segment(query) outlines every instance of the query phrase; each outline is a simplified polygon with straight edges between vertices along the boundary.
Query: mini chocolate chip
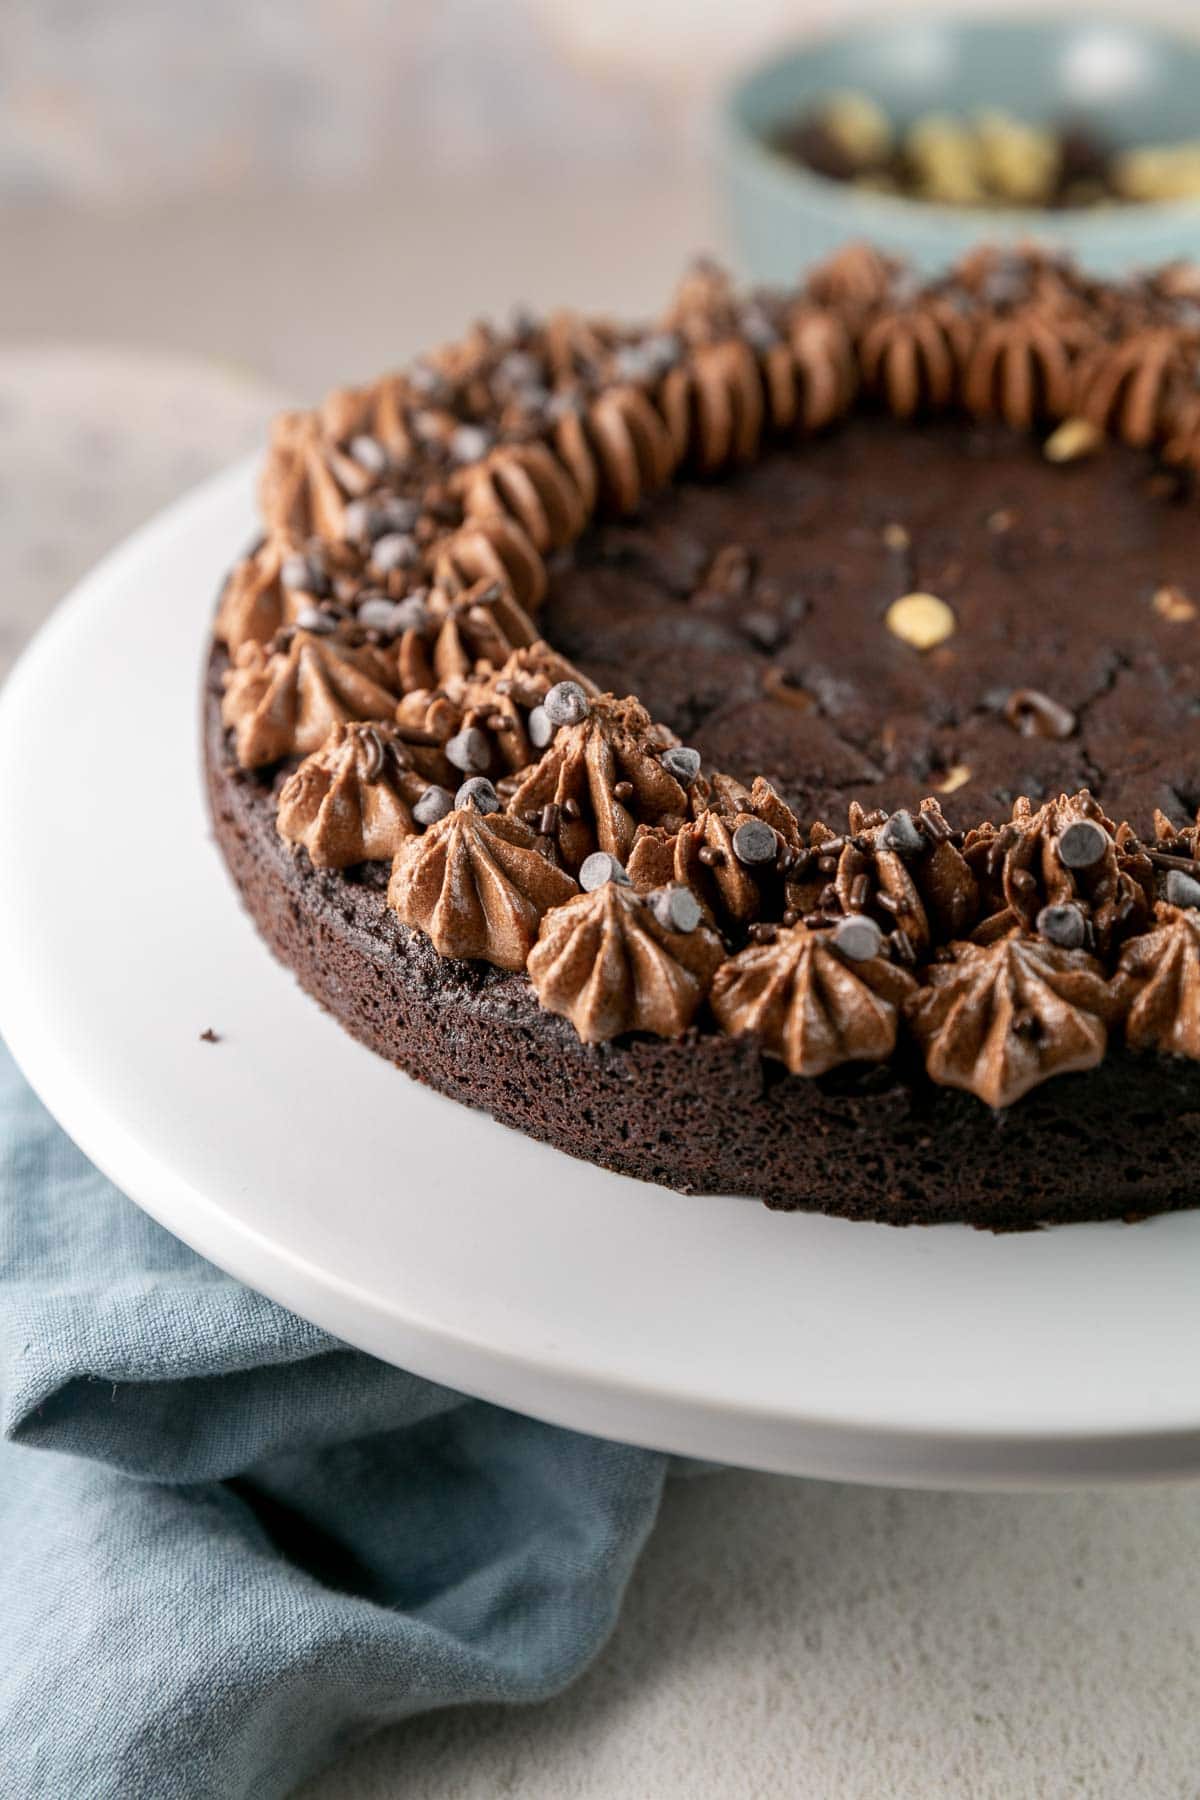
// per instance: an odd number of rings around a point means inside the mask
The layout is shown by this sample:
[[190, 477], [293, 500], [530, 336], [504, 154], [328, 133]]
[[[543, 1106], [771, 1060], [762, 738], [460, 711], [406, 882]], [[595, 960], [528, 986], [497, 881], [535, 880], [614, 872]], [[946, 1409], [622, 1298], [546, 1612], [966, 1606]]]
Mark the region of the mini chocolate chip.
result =
[[418, 548], [413, 538], [406, 533], [389, 531], [375, 540], [370, 557], [372, 568], [385, 573], [395, 569], [410, 567], [419, 559]]
[[586, 892], [591, 892], [610, 882], [620, 885], [630, 885], [629, 877], [622, 863], [615, 857], [606, 852], [598, 851], [587, 856], [580, 869], [578, 878], [581, 888]]
[[342, 528], [342, 536], [346, 541], [355, 542], [373, 538], [382, 528], [380, 510], [374, 502], [361, 498], [350, 502], [344, 509]]
[[653, 358], [649, 357], [643, 344], [637, 343], [622, 346], [614, 353], [612, 361], [612, 373], [619, 382], [641, 382], [653, 379], [655, 368]]
[[761, 352], [769, 351], [781, 342], [780, 334], [766, 313], [758, 308], [752, 307], [744, 310], [740, 318], [739, 324], [742, 333], [753, 348]]
[[280, 570], [281, 585], [288, 590], [306, 592], [318, 597], [325, 595], [331, 590], [327, 573], [315, 559], [299, 554], [292, 554], [283, 559]]
[[395, 622], [396, 604], [386, 597], [377, 595], [361, 600], [358, 606], [356, 615], [359, 623], [365, 627], [389, 634], [394, 634], [397, 629]]
[[883, 943], [883, 934], [878, 925], [867, 916], [853, 915], [842, 919], [833, 931], [833, 944], [842, 955], [854, 961], [866, 961], [880, 954]]
[[477, 774], [487, 769], [491, 761], [491, 747], [485, 733], [476, 727], [468, 725], [447, 741], [443, 748], [445, 756], [452, 766], [468, 774]]
[[382, 526], [389, 530], [403, 533], [411, 531], [418, 521], [420, 514], [419, 504], [413, 499], [401, 496], [389, 496], [377, 502], [376, 507]]
[[443, 398], [448, 397], [450, 390], [446, 379], [433, 367], [422, 361], [412, 363], [407, 373], [408, 382], [413, 389], [427, 399]]
[[661, 766], [685, 788], [691, 785], [699, 774], [701, 763], [700, 753], [692, 747], [680, 746], [665, 750], [660, 757]]
[[786, 636], [786, 628], [783, 622], [771, 613], [761, 610], [753, 610], [740, 615], [737, 622], [741, 629], [757, 647], [768, 653], [777, 649]]
[[573, 390], [565, 390], [552, 394], [546, 408], [547, 418], [554, 422], [573, 416], [581, 416], [586, 409], [582, 396]]
[[480, 813], [489, 814], [500, 810], [501, 803], [495, 788], [491, 781], [482, 776], [476, 775], [464, 782], [459, 788], [454, 797], [454, 808], [460, 809], [470, 806]]
[[1060, 859], [1068, 869], [1089, 869], [1103, 859], [1112, 841], [1104, 828], [1089, 818], [1072, 822], [1058, 837], [1057, 846]]
[[352, 438], [349, 445], [350, 454], [356, 463], [368, 473], [379, 474], [385, 470], [388, 464], [387, 452], [377, 439], [367, 434], [360, 434]]
[[392, 629], [398, 633], [409, 630], [425, 631], [430, 625], [430, 615], [425, 602], [426, 589], [420, 589], [395, 603]]
[[624, 804], [634, 797], [635, 789], [633, 783], [627, 780], [620, 780], [613, 785], [613, 798]]
[[702, 916], [701, 905], [688, 887], [678, 884], [673, 884], [657, 890], [650, 896], [649, 904], [659, 924], [667, 930], [691, 934], [699, 924]]
[[318, 635], [329, 635], [337, 630], [338, 620], [328, 613], [307, 605], [300, 610], [295, 621], [297, 628]]
[[553, 727], [576, 725], [588, 716], [589, 708], [588, 698], [583, 688], [574, 681], [567, 680], [555, 684], [548, 691], [542, 703], [542, 709]]
[[1053, 740], [1065, 740], [1073, 734], [1077, 725], [1076, 714], [1039, 690], [1019, 689], [1011, 692], [1004, 701], [1003, 714], [1008, 723], [1025, 736], [1035, 736]]
[[1165, 887], [1166, 900], [1176, 907], [1190, 909], [1200, 907], [1200, 882], [1180, 870], [1170, 870], [1167, 875]]
[[881, 847], [894, 851], [903, 856], [917, 854], [927, 848], [927, 842], [911, 813], [902, 809], [892, 814], [879, 831], [879, 843]]
[[507, 353], [498, 364], [497, 372], [506, 383], [515, 386], [522, 386], [541, 380], [542, 368], [537, 358], [525, 351], [515, 350]]
[[1038, 933], [1048, 941], [1059, 947], [1070, 950], [1081, 948], [1085, 942], [1087, 934], [1086, 920], [1081, 909], [1073, 903], [1049, 905], [1039, 911], [1035, 922]]
[[554, 736], [555, 728], [548, 716], [544, 707], [540, 705], [533, 708], [528, 717], [527, 724], [527, 731], [531, 744], [538, 749], [544, 749]]
[[658, 332], [645, 339], [642, 348], [657, 373], [665, 374], [679, 362], [683, 354], [683, 346], [681, 338], [675, 332]]
[[778, 842], [775, 831], [761, 819], [744, 820], [732, 834], [732, 845], [736, 858], [743, 864], [751, 866], [774, 862]]
[[430, 785], [412, 806], [412, 816], [417, 823], [423, 826], [431, 826], [446, 816], [454, 809], [455, 799], [445, 788], [439, 785]]
[[491, 447], [493, 437], [484, 427], [473, 425], [460, 425], [452, 432], [449, 442], [450, 452], [456, 462], [463, 464], [479, 461]]

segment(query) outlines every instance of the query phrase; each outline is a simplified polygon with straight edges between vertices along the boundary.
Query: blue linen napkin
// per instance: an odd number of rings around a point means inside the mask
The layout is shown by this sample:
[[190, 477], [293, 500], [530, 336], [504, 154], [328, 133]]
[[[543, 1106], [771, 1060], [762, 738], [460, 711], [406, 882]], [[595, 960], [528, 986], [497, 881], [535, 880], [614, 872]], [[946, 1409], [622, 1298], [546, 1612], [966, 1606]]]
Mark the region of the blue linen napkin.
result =
[[540, 1424], [436, 1386], [353, 1351], [223, 1274], [153, 1223], [95, 1170], [48, 1117], [0, 1046], [0, 1795], [17, 1800], [273, 1800], [367, 1732], [425, 1709], [470, 1701], [537, 1701], [563, 1688], [597, 1651], [612, 1627], [631, 1568], [656, 1516], [667, 1459]]

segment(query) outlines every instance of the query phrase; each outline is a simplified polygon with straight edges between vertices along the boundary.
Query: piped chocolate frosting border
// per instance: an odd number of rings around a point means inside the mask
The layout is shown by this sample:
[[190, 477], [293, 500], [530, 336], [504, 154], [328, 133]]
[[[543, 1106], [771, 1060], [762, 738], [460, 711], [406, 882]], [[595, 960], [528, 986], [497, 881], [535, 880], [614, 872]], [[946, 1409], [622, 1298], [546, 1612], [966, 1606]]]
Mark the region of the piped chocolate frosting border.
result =
[[[845, 821], [800, 820], [764, 779], [744, 784], [710, 767], [631, 697], [604, 696], [537, 633], [549, 562], [598, 516], [630, 512], [684, 471], [713, 475], [753, 459], [764, 444], [827, 429], [861, 399], [900, 418], [955, 410], [1044, 434], [1050, 462], [1086, 455], [1106, 433], [1191, 471], [1200, 463], [1200, 272], [1178, 264], [1123, 285], [1098, 283], [1046, 253], [975, 252], [948, 279], [923, 288], [872, 249], [856, 246], [833, 258], [797, 292], [739, 295], [717, 267], [697, 264], [660, 322], [638, 331], [565, 313], [473, 333], [395, 375], [277, 421], [260, 488], [265, 538], [230, 574], [216, 633], [229, 655], [221, 712], [241, 769], [287, 769], [278, 786], [277, 830], [321, 871], [390, 862], [386, 904], [439, 955], [524, 972], [542, 1008], [566, 1018], [585, 1045], [639, 1033], [672, 1040], [692, 1030], [748, 1039], [795, 1076], [919, 1056], [930, 1079], [1003, 1109], [1054, 1075], [1096, 1067], [1112, 1045], [1200, 1060], [1200, 822], [1113, 821], [1089, 792], [1015, 804], [1011, 818], [953, 830], [933, 795], [886, 815], [853, 804]], [[917, 656], [955, 631], [954, 609], [931, 593], [898, 595], [885, 624]], [[1034, 729], [1054, 733], [1053, 701], [1028, 693]]]

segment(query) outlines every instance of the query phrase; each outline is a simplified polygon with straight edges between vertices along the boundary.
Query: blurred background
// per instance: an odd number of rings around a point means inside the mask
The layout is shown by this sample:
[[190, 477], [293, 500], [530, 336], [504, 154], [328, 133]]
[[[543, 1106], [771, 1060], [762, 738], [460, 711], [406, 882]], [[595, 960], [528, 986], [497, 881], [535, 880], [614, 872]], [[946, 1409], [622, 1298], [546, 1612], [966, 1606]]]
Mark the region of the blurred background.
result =
[[[637, 311], [657, 305], [688, 252], [730, 242], [711, 177], [717, 97], [738, 68], [782, 41], [906, 9], [857, 0], [449, 0], [101, 0], [9, 0], [0, 10], [0, 200], [4, 271], [0, 289], [0, 340], [78, 339], [217, 354], [302, 394], [382, 365], [459, 328], [479, 311], [563, 300]], [[1195, 0], [1163, 0], [1161, 17], [1187, 23]], [[994, 15], [998, 0], [978, 0], [956, 10]], [[1095, 7], [1057, 0], [1055, 12], [1095, 15]]]

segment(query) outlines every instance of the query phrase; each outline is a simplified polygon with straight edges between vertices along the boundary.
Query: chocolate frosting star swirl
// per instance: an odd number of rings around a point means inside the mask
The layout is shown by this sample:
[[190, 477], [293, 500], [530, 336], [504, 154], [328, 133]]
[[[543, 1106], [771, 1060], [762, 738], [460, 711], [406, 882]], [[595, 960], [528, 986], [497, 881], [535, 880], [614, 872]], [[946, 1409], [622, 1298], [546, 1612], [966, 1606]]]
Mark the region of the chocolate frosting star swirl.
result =
[[499, 668], [517, 649], [527, 647], [539, 640], [536, 624], [503, 582], [481, 581], [454, 598], [435, 588], [429, 595], [428, 606], [432, 638], [427, 647], [429, 677], [422, 685], [444, 684], [455, 677], [469, 677], [481, 660]]
[[1117, 1020], [1120, 1009], [1097, 961], [1082, 951], [1063, 949], [1015, 930], [987, 947], [962, 942], [949, 947], [949, 960], [930, 966], [926, 985], [911, 996], [906, 1007], [907, 1022], [925, 1052], [927, 1071], [936, 1083], [968, 1090], [994, 1108], [1006, 1107], [1051, 1076], [1096, 1066], [1105, 1054], [1109, 1025]]
[[226, 677], [222, 719], [233, 730], [238, 759], [244, 768], [260, 767], [290, 755], [319, 751], [334, 725], [354, 719], [390, 720], [396, 705], [394, 668], [385, 655], [371, 645], [353, 648], [335, 638], [298, 629], [285, 648], [270, 653], [255, 641], [244, 644]]
[[990, 942], [1016, 926], [1031, 927], [1044, 907], [1078, 906], [1088, 918], [1093, 945], [1105, 953], [1117, 941], [1141, 929], [1149, 918], [1153, 895], [1153, 867], [1129, 842], [1128, 830], [1117, 828], [1089, 792], [1061, 796], [1035, 809], [1026, 798], [1016, 801], [1011, 823], [1001, 828], [986, 824], [967, 833], [962, 854], [980, 881], [985, 898], [982, 921], [973, 934], [977, 941]]
[[624, 884], [610, 881], [546, 913], [528, 964], [529, 977], [544, 1009], [568, 1017], [584, 1043], [604, 1042], [632, 1030], [669, 1038], [681, 1036], [692, 1023], [724, 954], [718, 937], [702, 925], [689, 932], [673, 931], [661, 925], [646, 900]]
[[336, 723], [320, 750], [308, 757], [288, 779], [280, 793], [277, 822], [281, 837], [306, 849], [315, 867], [344, 868], [366, 861], [391, 860], [403, 842], [418, 831], [410, 810], [431, 784], [415, 765], [422, 753], [404, 745], [392, 727], [383, 724]]
[[1039, 420], [1064, 418], [1070, 411], [1074, 392], [1074, 365], [1071, 345], [1061, 326], [1034, 307], [1027, 307], [1010, 316], [996, 316], [984, 323], [968, 359], [963, 385], [963, 399], [969, 411], [980, 417], [996, 416], [1015, 429], [1029, 429]]
[[366, 493], [374, 484], [375, 472], [358, 462], [328, 434], [318, 413], [290, 412], [276, 419], [259, 486], [260, 510], [269, 534], [283, 534], [303, 539], [313, 535], [334, 540], [342, 536], [347, 502]]
[[514, 520], [539, 552], [544, 553], [572, 542], [587, 525], [588, 504], [568, 469], [546, 444], [536, 442], [502, 445], [459, 475], [456, 484], [470, 518], [500, 517]]
[[1120, 344], [1104, 346], [1082, 361], [1077, 374], [1077, 396], [1074, 410], [1105, 431], [1136, 447], [1150, 446], [1169, 419], [1173, 392], [1190, 374], [1197, 351], [1196, 336], [1171, 327], [1155, 327], [1133, 335]]
[[1114, 987], [1117, 1001], [1125, 1011], [1125, 1039], [1131, 1048], [1200, 1059], [1200, 912], [1160, 903], [1156, 909], [1156, 923], [1150, 931], [1127, 942], [1121, 951]]
[[941, 410], [950, 405], [957, 393], [960, 376], [971, 342], [971, 328], [965, 316], [946, 303], [933, 298], [895, 311], [884, 311], [866, 328], [859, 345], [859, 358], [867, 387], [880, 395], [897, 418], [908, 419], [924, 409]]
[[579, 724], [562, 726], [540, 762], [533, 767], [512, 796], [508, 808], [519, 817], [555, 808], [558, 847], [566, 867], [576, 871], [588, 855], [598, 849], [626, 861], [639, 822], [654, 823], [670, 815], [680, 822], [688, 809], [686, 791], [661, 763], [661, 753], [673, 743], [671, 735], [653, 728], [649, 715], [636, 700], [604, 696], [592, 702], [587, 715]]
[[480, 959], [508, 970], [523, 970], [535, 941], [543, 915], [578, 892], [575, 881], [540, 853], [534, 833], [518, 819], [499, 812], [484, 814], [469, 803], [452, 811], [420, 837], [407, 840], [395, 857], [387, 901], [405, 924], [426, 934], [439, 954], [450, 959]]
[[793, 1075], [817, 1076], [844, 1063], [885, 1061], [895, 1049], [901, 1008], [917, 988], [913, 977], [879, 956], [854, 963], [835, 950], [830, 935], [799, 924], [778, 932], [771, 942], [751, 944], [722, 966], [714, 981], [710, 1007], [721, 1028], [730, 1035], [754, 1034], [766, 1053], [784, 1062]]
[[234, 654], [246, 642], [268, 643], [282, 626], [293, 623], [304, 602], [300, 594], [283, 586], [281, 575], [284, 562], [296, 550], [287, 538], [277, 537], [267, 540], [235, 565], [228, 578], [220, 603], [215, 630], [216, 635]]

